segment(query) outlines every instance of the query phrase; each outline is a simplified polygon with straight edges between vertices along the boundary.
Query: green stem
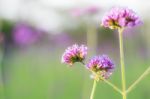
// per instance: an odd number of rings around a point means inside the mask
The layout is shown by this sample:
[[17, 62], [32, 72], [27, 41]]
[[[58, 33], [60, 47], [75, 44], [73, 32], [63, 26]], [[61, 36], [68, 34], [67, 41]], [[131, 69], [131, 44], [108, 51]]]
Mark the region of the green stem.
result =
[[93, 87], [91, 92], [90, 99], [94, 99], [94, 95], [96, 87], [96, 82], [98, 81], [94, 80]]
[[142, 79], [143, 81], [143, 78], [147, 76], [150, 72], [150, 67], [147, 68], [149, 69], [146, 69], [144, 73], [131, 85], [127, 90], [126, 92], [129, 93]]
[[[92, 23], [93, 21], [89, 19], [88, 23], [85, 24], [87, 25], [85, 25], [87, 29], [86, 37], [87, 41], [87, 46], [92, 49], [89, 49], [88, 55], [85, 61], [86, 63], [91, 56], [96, 54], [97, 42], [97, 31], [95, 27], [94, 23]], [[87, 92], [89, 91], [86, 91], [90, 88], [89, 85], [91, 84], [86, 81], [90, 78], [87, 77], [87, 73], [85, 69], [84, 74], [84, 79], [83, 86], [82, 99], [86, 99], [87, 97]]]
[[110, 86], [115, 90], [121, 94], [122, 94], [122, 91], [112, 83], [105, 79], [101, 78], [99, 79], [101, 79]]
[[110, 82], [106, 79], [96, 74], [95, 72], [91, 71], [94, 75], [95, 75], [97, 76], [94, 78], [98, 78], [98, 82], [100, 77], [100, 80], [104, 81], [104, 82], [110, 86], [115, 90], [121, 94], [122, 94], [122, 91], [116, 86], [112, 83]]
[[121, 28], [119, 29], [118, 30], [119, 34], [119, 38], [120, 50], [120, 59], [121, 67], [121, 71], [122, 85], [122, 93], [123, 99], [126, 99], [126, 85], [125, 72], [124, 58], [123, 44], [123, 30], [125, 29]]

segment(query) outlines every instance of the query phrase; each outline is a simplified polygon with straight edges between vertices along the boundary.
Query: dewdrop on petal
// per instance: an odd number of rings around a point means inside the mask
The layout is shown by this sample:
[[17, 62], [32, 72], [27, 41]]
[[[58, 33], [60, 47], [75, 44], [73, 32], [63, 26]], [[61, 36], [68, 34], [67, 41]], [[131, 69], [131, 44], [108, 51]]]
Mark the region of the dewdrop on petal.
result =
[[67, 48], [65, 52], [63, 53], [61, 62], [64, 63], [71, 65], [72, 65], [76, 62], [82, 62], [83, 64], [83, 60], [84, 61], [87, 54], [87, 47], [84, 45], [78, 46], [80, 45], [75, 44], [73, 45], [72, 46]]
[[[100, 56], [96, 56], [91, 59], [90, 60], [86, 66], [87, 66], [87, 68], [95, 74], [97, 75], [95, 76], [99, 75], [98, 76], [105, 78], [103, 79], [108, 79], [111, 75], [115, 67], [113, 63], [108, 56], [104, 55]], [[93, 79], [93, 76], [92, 77]]]

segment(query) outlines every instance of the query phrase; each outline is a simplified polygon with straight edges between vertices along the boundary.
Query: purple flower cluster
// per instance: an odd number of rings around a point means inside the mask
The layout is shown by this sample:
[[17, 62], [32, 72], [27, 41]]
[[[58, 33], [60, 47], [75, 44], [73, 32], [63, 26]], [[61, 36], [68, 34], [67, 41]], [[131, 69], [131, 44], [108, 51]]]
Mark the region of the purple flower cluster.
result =
[[[106, 55], [101, 55], [103, 56], [96, 56], [91, 59], [90, 60], [86, 66], [88, 69], [97, 75], [106, 79], [109, 78], [109, 77], [112, 73], [115, 67], [113, 63], [110, 58]], [[62, 63], [66, 63], [67, 64], [72, 65], [76, 62], [82, 62], [82, 64], [85, 59], [87, 54], [87, 47], [84, 45], [78, 46], [80, 45], [75, 44], [73, 45], [72, 46], [67, 48], [62, 57]]]
[[112, 8], [110, 11], [110, 12], [107, 13], [106, 16], [103, 17], [102, 22], [102, 26], [107, 27], [109, 27], [111, 29], [116, 29], [124, 27], [133, 27], [140, 24], [141, 22], [142, 24], [142, 22], [137, 14], [132, 10], [127, 8], [121, 7], [114, 7], [116, 8]]
[[62, 57], [62, 63], [67, 63], [65, 64], [73, 65], [73, 63], [78, 62], [83, 62], [87, 54], [87, 47], [84, 45], [78, 46], [80, 45], [75, 44], [72, 46], [67, 48]]
[[112, 73], [115, 67], [113, 62], [112, 62], [108, 56], [104, 55], [100, 56], [96, 56], [92, 58], [86, 66], [87, 66], [87, 68], [96, 74], [97, 74], [106, 79], [109, 78], [109, 77]]
[[[102, 22], [102, 26], [107, 27], [111, 29], [119, 29], [127, 27], [133, 27], [140, 24], [142, 22], [139, 17], [133, 10], [126, 8], [118, 7], [114, 7], [116, 8], [111, 9], [111, 11], [107, 13], [107, 15], [103, 17]], [[94, 79], [99, 80], [99, 77], [106, 79], [110, 77], [115, 68], [115, 66], [111, 59], [106, 55], [101, 55], [103, 56], [96, 56], [89, 60], [90, 61], [86, 64], [86, 68], [88, 68], [88, 70], [92, 71], [95, 77]], [[82, 62], [85, 60], [87, 53], [87, 47], [84, 45], [78, 46], [80, 45], [74, 44], [73, 46], [69, 47], [68, 48], [64, 53], [62, 57], [62, 63], [66, 63], [67, 64], [72, 65], [76, 62]], [[79, 9], [75, 11], [75, 15], [81, 14], [81, 12], [87, 13], [88, 12], [92, 13], [93, 12], [97, 12], [97, 8], [93, 7], [83, 10]]]

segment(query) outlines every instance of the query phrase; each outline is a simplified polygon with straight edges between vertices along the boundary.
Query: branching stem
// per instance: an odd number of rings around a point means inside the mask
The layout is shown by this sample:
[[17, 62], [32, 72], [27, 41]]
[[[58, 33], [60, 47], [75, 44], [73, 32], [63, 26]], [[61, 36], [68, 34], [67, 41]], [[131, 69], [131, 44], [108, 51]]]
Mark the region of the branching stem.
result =
[[128, 93], [132, 90], [133, 90], [136, 85], [142, 80], [145, 78], [143, 77], [146, 77], [150, 72], [150, 67], [147, 68], [149, 69], [146, 69], [142, 75], [129, 87], [126, 92], [127, 93]]

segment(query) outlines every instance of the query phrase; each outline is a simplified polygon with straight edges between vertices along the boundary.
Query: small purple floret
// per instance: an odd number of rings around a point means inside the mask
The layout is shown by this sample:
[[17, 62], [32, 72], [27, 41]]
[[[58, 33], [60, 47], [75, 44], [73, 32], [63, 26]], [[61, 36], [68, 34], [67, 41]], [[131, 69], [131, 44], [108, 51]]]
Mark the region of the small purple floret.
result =
[[88, 69], [95, 73], [100, 75], [102, 77], [106, 79], [109, 78], [109, 77], [112, 73], [115, 67], [113, 62], [112, 62], [108, 56], [104, 55], [100, 56], [96, 56], [91, 59], [87, 65], [86, 65]]
[[128, 27], [130, 28], [138, 25], [142, 23], [142, 22], [137, 14], [132, 10], [127, 8], [120, 7], [117, 7], [113, 8], [103, 17], [102, 22], [102, 26], [111, 28], [112, 29], [116, 29], [124, 27]]
[[62, 57], [62, 61], [61, 59], [62, 63], [70, 64], [68, 65], [73, 65], [73, 63], [78, 62], [83, 62], [87, 54], [87, 47], [84, 45], [78, 46], [80, 45], [75, 44], [73, 45], [72, 46], [67, 48]]

